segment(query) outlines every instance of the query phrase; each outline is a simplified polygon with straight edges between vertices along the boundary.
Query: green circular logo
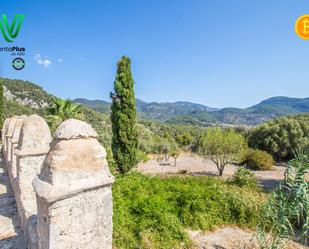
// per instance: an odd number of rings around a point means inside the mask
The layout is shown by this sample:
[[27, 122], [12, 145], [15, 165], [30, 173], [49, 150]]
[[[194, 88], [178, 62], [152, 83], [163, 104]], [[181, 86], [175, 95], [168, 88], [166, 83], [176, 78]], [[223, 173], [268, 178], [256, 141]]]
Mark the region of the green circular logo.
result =
[[22, 70], [25, 66], [25, 61], [21, 58], [16, 58], [12, 61], [12, 65], [15, 70]]

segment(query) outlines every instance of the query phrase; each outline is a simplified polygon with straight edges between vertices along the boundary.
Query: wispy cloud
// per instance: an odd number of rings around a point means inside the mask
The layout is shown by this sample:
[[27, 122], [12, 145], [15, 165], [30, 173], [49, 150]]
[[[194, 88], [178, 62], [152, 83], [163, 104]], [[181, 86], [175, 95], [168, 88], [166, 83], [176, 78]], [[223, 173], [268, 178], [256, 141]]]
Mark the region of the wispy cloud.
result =
[[41, 58], [43, 57], [39, 54], [36, 54], [34, 57], [34, 58], [37, 63], [37, 64], [41, 65], [45, 68], [48, 68], [52, 63], [53, 62], [45, 57], [46, 58]]
[[57, 60], [59, 63], [63, 62], [63, 60], [64, 59], [60, 58]]

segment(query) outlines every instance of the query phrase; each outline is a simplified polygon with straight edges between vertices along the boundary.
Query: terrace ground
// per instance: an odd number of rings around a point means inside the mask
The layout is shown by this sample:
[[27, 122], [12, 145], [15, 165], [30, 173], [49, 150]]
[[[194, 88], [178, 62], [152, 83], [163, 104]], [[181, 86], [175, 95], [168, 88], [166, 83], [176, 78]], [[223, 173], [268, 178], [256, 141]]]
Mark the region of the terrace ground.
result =
[[[174, 160], [170, 158], [170, 165], [160, 165], [155, 158], [152, 159], [144, 163], [139, 163], [137, 170], [140, 172], [150, 174], [190, 174], [209, 175], [218, 176], [218, 171], [216, 166], [213, 162], [204, 159], [196, 155], [192, 154], [182, 154], [177, 160], [176, 166], [174, 166]], [[268, 189], [271, 189], [278, 185], [280, 181], [284, 178], [284, 173], [287, 166], [274, 166], [272, 170], [266, 171], [252, 171], [255, 175], [260, 185]], [[231, 178], [239, 166], [235, 165], [227, 165], [224, 171], [223, 178], [226, 179]]]

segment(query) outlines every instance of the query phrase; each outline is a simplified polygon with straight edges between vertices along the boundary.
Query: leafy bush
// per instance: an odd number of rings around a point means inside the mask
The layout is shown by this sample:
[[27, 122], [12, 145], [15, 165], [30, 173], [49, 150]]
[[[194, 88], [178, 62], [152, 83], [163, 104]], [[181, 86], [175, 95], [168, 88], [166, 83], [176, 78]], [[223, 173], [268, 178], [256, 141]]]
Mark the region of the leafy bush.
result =
[[269, 154], [267, 152], [255, 149], [249, 149], [248, 151], [245, 159], [244, 162], [248, 167], [254, 170], [269, 170], [273, 167], [274, 163], [273, 157]]
[[137, 154], [138, 162], [142, 162], [144, 163], [150, 160], [149, 156], [144, 152], [143, 152], [139, 150]]
[[191, 245], [185, 228], [208, 230], [224, 224], [234, 224], [243, 227], [255, 227], [260, 207], [264, 201], [264, 194], [252, 190], [247, 188], [241, 188], [226, 183], [219, 179], [208, 177], [199, 177], [183, 176], [162, 178], [157, 176], [153, 177], [142, 175], [135, 172], [125, 176], [118, 176], [113, 187], [114, 215], [113, 214], [114, 230], [113, 238], [115, 247], [128, 249], [139, 248], [158, 248], [162, 249], [171, 248], [187, 248]]
[[263, 150], [273, 155], [276, 160], [288, 160], [294, 157], [294, 151], [300, 148], [304, 148], [309, 142], [309, 115], [302, 115], [279, 118], [269, 122], [261, 125], [251, 130], [248, 137], [249, 145], [254, 148]]
[[244, 186], [253, 188], [257, 188], [257, 183], [254, 174], [249, 170], [244, 167], [239, 167], [234, 174], [234, 175], [231, 182], [234, 184], [235, 184], [240, 187], [244, 187]]

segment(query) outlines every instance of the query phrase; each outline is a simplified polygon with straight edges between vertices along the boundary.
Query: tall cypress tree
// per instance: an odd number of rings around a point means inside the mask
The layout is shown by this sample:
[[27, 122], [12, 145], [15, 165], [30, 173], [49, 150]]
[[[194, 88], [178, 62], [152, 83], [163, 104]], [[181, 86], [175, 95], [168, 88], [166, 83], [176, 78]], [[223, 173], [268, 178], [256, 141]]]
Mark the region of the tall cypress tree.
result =
[[131, 70], [131, 63], [129, 57], [123, 56], [117, 65], [117, 71], [116, 78], [114, 82], [114, 93], [111, 93], [112, 102], [111, 111], [112, 109], [111, 117], [113, 134], [112, 141], [112, 148], [114, 159], [120, 172], [123, 174], [128, 172], [133, 167], [137, 164], [138, 143], [136, 125], [136, 101], [134, 91], [134, 82]]
[[3, 127], [5, 115], [4, 110], [4, 103], [5, 105], [4, 101], [3, 88], [2, 80], [0, 78], [0, 129], [4, 128]]

